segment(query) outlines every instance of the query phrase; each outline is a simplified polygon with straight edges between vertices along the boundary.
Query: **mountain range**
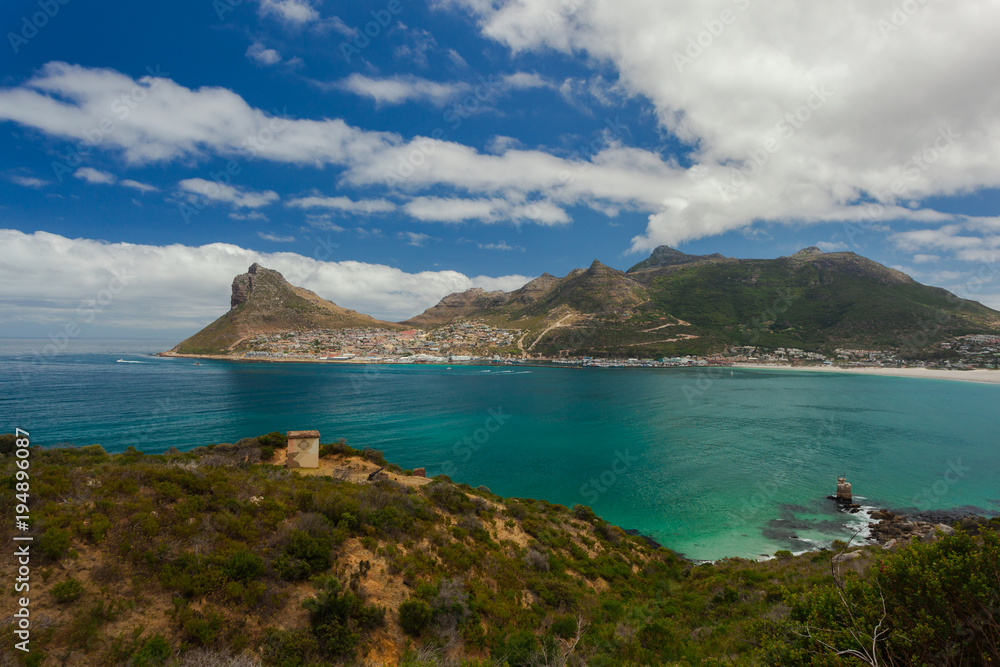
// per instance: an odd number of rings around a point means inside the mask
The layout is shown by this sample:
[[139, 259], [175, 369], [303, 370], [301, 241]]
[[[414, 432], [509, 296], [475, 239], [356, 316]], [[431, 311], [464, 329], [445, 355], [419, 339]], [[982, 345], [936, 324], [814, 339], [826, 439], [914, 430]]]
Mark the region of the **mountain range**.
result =
[[825, 253], [813, 246], [777, 259], [735, 259], [718, 254], [690, 255], [664, 245], [625, 272], [596, 261], [561, 278], [546, 273], [511, 292], [472, 289], [444, 297], [438, 304], [401, 323], [384, 322], [338, 306], [307, 290], [289, 285], [278, 272], [255, 265], [234, 280], [231, 311], [175, 348], [174, 352], [192, 354], [224, 353], [248, 334], [264, 332], [362, 327], [431, 329], [465, 320], [482, 320], [491, 325], [522, 331], [518, 347], [528, 356], [607, 356], [652, 357], [719, 352], [731, 346], [786, 347], [829, 352], [836, 348], [904, 350], [911, 357], [928, 353], [939, 341], [964, 334], [1000, 332], [1000, 313], [978, 302], [962, 299], [943, 289], [920, 284], [907, 275], [849, 251]]

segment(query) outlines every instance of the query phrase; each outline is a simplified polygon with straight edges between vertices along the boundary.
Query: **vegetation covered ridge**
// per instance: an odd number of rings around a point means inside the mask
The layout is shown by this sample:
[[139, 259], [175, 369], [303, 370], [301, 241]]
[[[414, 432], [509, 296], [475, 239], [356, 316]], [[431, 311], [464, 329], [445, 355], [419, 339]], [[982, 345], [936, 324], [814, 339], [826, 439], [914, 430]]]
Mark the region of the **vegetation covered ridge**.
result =
[[[321, 445], [324, 467], [310, 475], [280, 467], [285, 437], [276, 433], [236, 442], [148, 456], [134, 449], [110, 455], [99, 446], [31, 450], [31, 591], [4, 595], [3, 616], [9, 619], [19, 596], [31, 597], [32, 652], [13, 651], [13, 625], [8, 625], [1, 655], [6, 663], [98, 665], [310, 665], [333, 664], [473, 665], [968, 665], [1000, 660], [1000, 520], [965, 521], [954, 533], [888, 550], [875, 546], [852, 548], [860, 555], [844, 558], [845, 545], [796, 557], [785, 551], [762, 563], [735, 558], [698, 566], [605, 522], [584, 506], [567, 507], [538, 500], [507, 498], [439, 476], [428, 481], [390, 464], [376, 450], [355, 450], [342, 441]], [[17, 475], [14, 436], [0, 436], [0, 475], [7, 490], [0, 501], [6, 516], [14, 516]], [[15, 572], [16, 558], [3, 549], [3, 572]]]

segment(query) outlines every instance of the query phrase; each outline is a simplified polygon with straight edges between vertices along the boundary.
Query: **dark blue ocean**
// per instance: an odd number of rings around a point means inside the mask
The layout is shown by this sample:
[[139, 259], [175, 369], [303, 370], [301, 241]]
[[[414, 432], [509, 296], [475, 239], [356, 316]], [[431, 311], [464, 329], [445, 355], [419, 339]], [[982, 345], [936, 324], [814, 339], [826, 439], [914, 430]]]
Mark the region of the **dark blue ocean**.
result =
[[147, 453], [224, 442], [273, 431], [319, 429], [324, 443], [343, 437], [354, 447], [381, 449], [389, 460], [511, 496], [542, 498], [567, 505], [586, 504], [614, 524], [637, 529], [691, 558], [754, 557], [784, 549], [802, 552], [844, 537], [864, 518], [839, 513], [825, 497], [835, 490], [836, 476], [846, 474], [866, 506], [931, 509], [974, 506], [990, 512], [1000, 509], [1000, 386], [948, 381], [821, 373], [717, 369], [597, 369], [467, 366], [378, 366], [215, 362], [152, 357], [177, 341], [73, 341], [62, 354], [45, 355], [43, 341], [0, 340], [0, 431], [28, 430], [34, 443], [45, 446], [100, 444], [113, 453], [132, 445]]

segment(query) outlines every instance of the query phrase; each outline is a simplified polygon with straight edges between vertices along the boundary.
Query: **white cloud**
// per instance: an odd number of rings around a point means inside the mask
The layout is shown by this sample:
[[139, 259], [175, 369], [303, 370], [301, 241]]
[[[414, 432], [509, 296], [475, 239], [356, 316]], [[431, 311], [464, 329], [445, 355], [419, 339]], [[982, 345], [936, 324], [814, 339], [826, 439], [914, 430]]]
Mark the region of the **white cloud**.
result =
[[915, 263], [919, 264], [930, 263], [934, 263], [939, 262], [941, 258], [939, 255], [929, 254], [915, 254], [912, 259]]
[[98, 184], [109, 185], [116, 183], [116, 177], [111, 173], [102, 171], [89, 167], [81, 167], [74, 172], [74, 177], [84, 180], [91, 184]]
[[409, 245], [419, 247], [423, 247], [427, 242], [433, 238], [429, 235], [415, 232], [399, 232], [397, 237], [405, 241]]
[[[994, 27], [1000, 20], [1000, 4], [961, 7], [918, 3], [898, 31], [891, 21], [895, 5], [852, 0], [835, 4], [801, 4], [786, 0], [764, 5], [718, 0], [694, 3], [677, 0], [639, 0], [625, 5], [614, 0], [591, 0], [573, 12], [564, 11], [564, 0], [442, 0], [443, 4], [463, 8], [475, 15], [484, 35], [508, 46], [513, 53], [555, 51], [574, 56], [580, 53], [616, 68], [622, 92], [651, 101], [662, 129], [695, 147], [690, 157], [702, 170], [700, 178], [687, 178], [689, 171], [670, 165], [660, 183], [662, 205], [653, 209], [645, 234], [633, 240], [636, 249], [721, 233], [760, 219], [793, 223], [858, 218], [851, 204], [870, 194], [888, 201], [910, 201], [993, 185], [1000, 180], [1000, 91], [981, 82], [995, 80], [996, 44]], [[724, 194], [719, 186], [731, 185], [737, 167], [754, 170], [754, 155], [767, 160], [746, 182]], [[899, 218], [911, 220], [924, 211], [914, 211]], [[777, 150], [761, 152], [765, 143]], [[731, 22], [718, 21], [723, 11]]]
[[270, 66], [280, 63], [282, 59], [280, 54], [274, 49], [268, 48], [259, 42], [255, 42], [247, 48], [245, 56], [258, 64], [265, 66]]
[[[9, 258], [0, 265], [0, 299], [5, 315], [0, 327], [0, 335], [45, 335], [63, 331], [67, 322], [76, 322], [82, 336], [99, 329], [115, 328], [118, 335], [145, 330], [174, 330], [179, 341], [228, 311], [232, 279], [255, 261], [281, 272], [292, 284], [302, 286], [337, 304], [384, 319], [401, 320], [420, 313], [446, 295], [473, 287], [510, 290], [523, 286], [529, 276], [471, 277], [455, 271], [425, 271], [412, 274], [390, 266], [351, 261], [324, 262], [290, 252], [264, 253], [222, 243], [194, 247], [182, 245], [154, 246], [68, 238], [45, 232], [27, 234], [14, 230], [0, 230], [0, 243]], [[126, 285], [112, 284], [113, 293], [106, 293], [116, 272], [124, 275]], [[106, 306], [80, 304], [84, 300], [111, 300]]]
[[268, 241], [280, 243], [289, 243], [295, 241], [295, 237], [290, 235], [286, 236], [282, 236], [260, 231], [256, 233], [260, 238]]
[[268, 205], [279, 199], [278, 194], [270, 190], [259, 192], [246, 189], [200, 178], [193, 178], [180, 181], [178, 185], [184, 192], [196, 199], [200, 198], [216, 202], [227, 203], [237, 208], [260, 208]]
[[357, 29], [346, 24], [343, 20], [336, 16], [332, 16], [322, 20], [322, 22], [316, 27], [326, 30], [332, 30], [346, 37], [352, 38], [358, 35]]
[[490, 250], [511, 251], [518, 251], [525, 252], [525, 247], [517, 245], [511, 246], [502, 240], [498, 243], [489, 243], [483, 244], [481, 243], [477, 244], [480, 249]]
[[345, 231], [345, 228], [333, 222], [332, 216], [328, 214], [310, 214], [306, 216], [306, 221], [309, 226], [319, 230], [337, 232], [337, 233]]
[[259, 211], [254, 210], [248, 212], [236, 211], [232, 211], [228, 213], [227, 217], [234, 220], [251, 221], [253, 220], [264, 221], [268, 220], [268, 217]]
[[328, 197], [315, 195], [294, 199], [287, 202], [286, 206], [307, 209], [321, 208], [344, 213], [367, 214], [384, 213], [392, 211], [397, 208], [396, 204], [384, 199], [360, 200], [352, 200], [347, 197]]
[[35, 188], [39, 188], [50, 184], [50, 181], [35, 177], [19, 175], [12, 175], [8, 177], [11, 182], [24, 187]]
[[317, 10], [308, 2], [304, 0], [260, 0], [259, 9], [260, 16], [274, 16], [287, 23], [299, 25], [306, 24], [318, 20], [320, 16]]
[[435, 222], [458, 223], [472, 220], [488, 223], [492, 223], [506, 220], [516, 222], [531, 220], [544, 225], [566, 224], [570, 219], [563, 209], [547, 201], [514, 204], [504, 199], [473, 199], [430, 197], [417, 197], [403, 206], [405, 212], [418, 220]]
[[524, 89], [539, 88], [550, 87], [550, 83], [536, 73], [522, 72], [517, 72], [503, 76], [503, 81], [506, 88], [519, 90]]
[[[483, 204], [454, 204], [448, 219], [522, 219], [551, 224], [569, 221], [564, 206], [588, 206], [598, 211], [631, 210], [648, 214], [647, 231], [633, 239], [634, 252], [743, 228], [760, 221], [790, 224], [864, 219], [870, 194], [888, 201], [880, 218], [887, 224], [902, 221], [953, 223], [962, 217], [894, 203], [952, 194], [1000, 183], [1000, 89], [980, 84], [992, 77], [993, 61], [983, 57], [995, 44], [988, 8], [978, 16], [924, 5], [901, 31], [880, 42], [877, 25], [881, 7], [851, 0], [851, 10], [823, 5], [786, 9], [753, 7], [719, 37], [689, 69], [678, 72], [672, 57], [712, 14], [713, 4], [643, 3], [626, 11], [607, 0], [596, 0], [571, 16], [560, 14], [557, 0], [526, 4], [518, 0], [496, 10], [480, 7], [485, 32], [517, 49], [582, 49], [617, 66], [622, 90], [651, 99], [663, 129], [693, 146], [689, 168], [655, 151], [626, 146], [629, 130], [617, 117], [608, 117], [604, 138], [569, 157], [507, 145], [496, 155], [444, 139], [363, 130], [338, 119], [284, 119], [252, 106], [232, 91], [219, 88], [188, 89], [161, 75], [134, 79], [114, 71], [51, 62], [21, 87], [0, 89], [0, 118], [80, 143], [99, 124], [114, 101], [143, 87], [147, 98], [102, 141], [101, 149], [119, 151], [132, 164], [215, 157], [246, 157], [313, 167], [338, 166], [342, 183], [354, 186], [388, 185], [391, 194], [415, 196], [449, 187], [471, 201], [506, 201], [485, 213], [462, 217], [456, 210]], [[778, 19], [800, 15], [802, 24], [786, 30]], [[267, 128], [274, 140], [256, 145], [250, 142]], [[526, 212], [518, 208], [536, 198], [546, 201]], [[559, 20], [549, 29], [546, 15], [554, 11]]]
[[410, 75], [400, 75], [383, 78], [373, 78], [354, 72], [340, 83], [342, 88], [360, 96], [370, 97], [378, 104], [394, 105], [414, 101], [427, 101], [440, 106], [468, 89], [465, 83], [441, 83]]
[[119, 182], [120, 185], [138, 190], [143, 193], [160, 191], [157, 187], [130, 179], [124, 179]]

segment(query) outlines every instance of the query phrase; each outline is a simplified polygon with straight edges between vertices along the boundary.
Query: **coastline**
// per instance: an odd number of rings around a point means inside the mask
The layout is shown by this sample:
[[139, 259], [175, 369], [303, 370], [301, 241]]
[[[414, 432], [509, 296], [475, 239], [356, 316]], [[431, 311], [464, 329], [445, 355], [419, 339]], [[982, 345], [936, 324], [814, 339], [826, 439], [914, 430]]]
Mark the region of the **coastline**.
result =
[[[825, 373], [833, 373], [958, 381], [985, 384], [1000, 384], [1000, 370], [982, 369], [960, 370], [930, 369], [914, 367], [892, 368], [862, 366], [858, 367], [829, 366], [815, 365], [804, 366], [787, 364], [747, 363], [738, 362], [724, 367], [757, 370], [768, 370]], [[154, 357], [204, 359], [246, 363], [294, 363], [317, 364], [377, 364], [382, 362], [356, 358], [346, 360], [318, 359], [245, 358], [222, 355], [208, 355], [186, 354], [165, 351], [156, 353]], [[517, 365], [569, 368], [578, 368], [571, 364], [555, 364], [550, 360], [516, 360]], [[435, 365], [469, 364], [469, 361], [442, 362], [437, 361], [421, 361], [420, 364]], [[490, 365], [490, 360], [480, 360], [477, 364]]]
[[787, 364], [758, 364], [736, 363], [732, 368], [791, 371], [802, 371], [824, 373], [836, 373], [862, 375], [872, 375], [890, 377], [915, 378], [960, 381], [987, 384], [1000, 384], [1000, 370], [979, 369], [967, 370], [952, 370], [917, 368], [848, 367], [828, 366], [794, 366]]

